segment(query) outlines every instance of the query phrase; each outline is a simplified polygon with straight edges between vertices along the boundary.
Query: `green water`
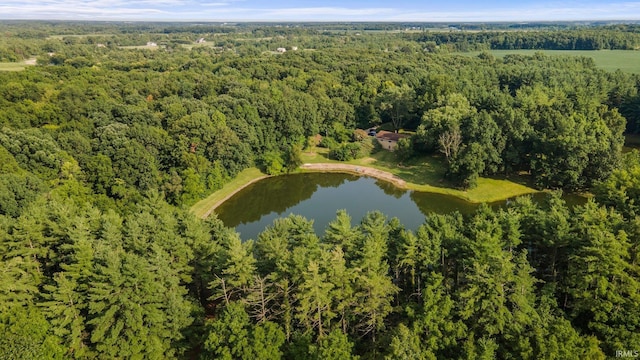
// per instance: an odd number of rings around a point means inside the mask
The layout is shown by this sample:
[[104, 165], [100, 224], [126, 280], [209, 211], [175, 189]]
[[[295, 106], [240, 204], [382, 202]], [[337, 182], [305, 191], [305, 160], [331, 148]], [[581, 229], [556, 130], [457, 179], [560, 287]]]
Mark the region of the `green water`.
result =
[[[416, 230], [424, 221], [425, 217], [431, 213], [446, 213], [458, 211], [464, 214], [472, 212], [480, 205], [467, 202], [456, 197], [432, 193], [402, 190], [389, 183], [368, 177], [359, 177], [354, 175], [334, 173], [306, 173], [267, 178], [251, 185], [236, 194], [216, 209], [216, 213], [226, 226], [233, 227], [240, 233], [243, 239], [255, 239], [260, 232], [277, 218], [295, 214], [314, 220], [314, 228], [318, 234], [323, 233], [328, 223], [334, 219], [338, 209], [346, 209], [352, 218], [352, 223], [356, 224], [369, 211], [380, 210], [390, 218], [396, 216], [406, 228]], [[565, 196], [568, 203], [584, 202], [584, 199], [573, 196]], [[533, 195], [536, 201], [541, 201], [546, 195], [541, 193]], [[505, 201], [490, 204], [495, 207], [505, 205]]]

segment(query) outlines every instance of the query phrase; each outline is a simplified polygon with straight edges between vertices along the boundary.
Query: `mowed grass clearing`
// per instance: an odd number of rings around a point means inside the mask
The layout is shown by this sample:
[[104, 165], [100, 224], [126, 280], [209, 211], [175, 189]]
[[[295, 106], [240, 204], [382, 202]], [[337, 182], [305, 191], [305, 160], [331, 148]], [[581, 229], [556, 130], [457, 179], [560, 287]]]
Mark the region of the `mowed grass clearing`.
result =
[[[507, 55], [513, 54], [517, 54], [530, 56], [538, 52], [551, 56], [580, 56], [593, 58], [597, 67], [607, 71], [612, 71], [620, 70], [627, 73], [631, 73], [640, 74], [640, 51], [634, 50], [491, 50], [488, 52], [499, 58], [502, 58]], [[477, 56], [481, 52], [470, 52], [466, 53], [457, 53], [470, 56]]]
[[[525, 178], [518, 177], [513, 179], [499, 178], [478, 178], [478, 187], [468, 190], [460, 190], [455, 188], [443, 178], [446, 166], [442, 157], [438, 156], [422, 156], [413, 158], [399, 165], [395, 154], [389, 151], [381, 150], [367, 157], [346, 162], [348, 164], [371, 167], [394, 174], [407, 182], [407, 188], [412, 190], [437, 193], [455, 196], [474, 203], [491, 202], [503, 200], [516, 196], [537, 192], [538, 191], [526, 185]], [[304, 163], [342, 163], [328, 158], [328, 149], [315, 147], [303, 153], [302, 159]]]
[[157, 50], [160, 48], [164, 48], [164, 46], [160, 45], [139, 45], [137, 46], [118, 46], [118, 48], [123, 49], [142, 49], [153, 50]]
[[2, 62], [0, 62], [0, 71], [20, 71], [24, 70], [27, 65], [23, 63]]
[[34, 58], [30, 58], [30, 59], [20, 62], [0, 62], [0, 71], [20, 71], [24, 70], [27, 66], [32, 66], [36, 64], [36, 59]]

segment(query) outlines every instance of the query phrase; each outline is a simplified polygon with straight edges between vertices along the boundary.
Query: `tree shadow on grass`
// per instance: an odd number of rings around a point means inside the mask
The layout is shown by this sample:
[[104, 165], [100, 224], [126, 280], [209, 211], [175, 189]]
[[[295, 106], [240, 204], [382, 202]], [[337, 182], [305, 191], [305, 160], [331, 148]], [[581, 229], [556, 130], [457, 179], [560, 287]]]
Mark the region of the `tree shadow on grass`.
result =
[[455, 188], [455, 186], [445, 179], [446, 166], [445, 161], [441, 156], [434, 155], [414, 157], [400, 163], [397, 159], [394, 153], [388, 153], [377, 157], [378, 165], [393, 169], [393, 173], [404, 180], [419, 185], [428, 185], [436, 187], [449, 188]]
[[499, 174], [486, 177], [495, 180], [504, 180], [509, 181], [513, 183], [528, 187], [530, 188], [537, 189], [535, 185], [534, 180], [530, 173], [526, 172], [519, 172], [521, 173]]

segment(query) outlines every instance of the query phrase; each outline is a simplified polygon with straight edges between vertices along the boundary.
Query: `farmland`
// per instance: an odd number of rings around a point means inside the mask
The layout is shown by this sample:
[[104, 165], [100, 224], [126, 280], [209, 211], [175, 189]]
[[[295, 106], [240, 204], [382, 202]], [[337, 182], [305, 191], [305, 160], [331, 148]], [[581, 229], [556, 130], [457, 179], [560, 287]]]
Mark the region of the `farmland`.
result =
[[[592, 58], [597, 66], [602, 69], [608, 71], [614, 71], [619, 70], [626, 73], [640, 74], [640, 51], [624, 50], [599, 50], [595, 51], [589, 50], [535, 50], [522, 49], [518, 50], [491, 50], [490, 53], [499, 58], [502, 58], [507, 55], [516, 54], [530, 56], [538, 52], [548, 55], [561, 56], [579, 56]], [[461, 54], [472, 56], [477, 56], [481, 52], [475, 51]]]

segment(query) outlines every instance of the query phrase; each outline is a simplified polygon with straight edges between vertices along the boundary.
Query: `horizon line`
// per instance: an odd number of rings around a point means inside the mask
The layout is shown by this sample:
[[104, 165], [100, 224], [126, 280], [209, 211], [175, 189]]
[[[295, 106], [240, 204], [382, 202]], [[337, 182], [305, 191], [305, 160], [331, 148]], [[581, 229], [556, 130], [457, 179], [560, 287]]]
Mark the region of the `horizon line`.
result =
[[630, 19], [600, 19], [594, 18], [576, 19], [532, 20], [462, 20], [358, 20], [287, 20], [283, 19], [247, 20], [234, 19], [224, 20], [190, 19], [67, 19], [63, 18], [53, 19], [49, 18], [45, 19], [23, 18], [4, 18], [0, 17], [0, 22], [9, 21], [59, 22], [118, 22], [129, 23], [136, 22], [159, 23], [192, 23], [196, 22], [203, 23], [293, 23], [297, 24], [314, 23], [380, 23], [397, 24], [410, 22], [411, 23], [429, 23], [433, 24], [466, 23], [476, 24], [487, 23], [496, 23], [505, 24], [516, 23], [520, 24], [535, 23], [553, 23], [606, 22], [606, 23], [621, 22], [633, 22], [640, 23], [640, 18]]

